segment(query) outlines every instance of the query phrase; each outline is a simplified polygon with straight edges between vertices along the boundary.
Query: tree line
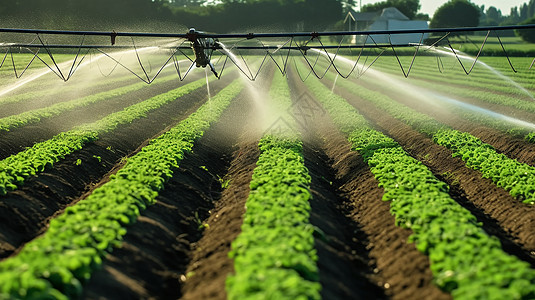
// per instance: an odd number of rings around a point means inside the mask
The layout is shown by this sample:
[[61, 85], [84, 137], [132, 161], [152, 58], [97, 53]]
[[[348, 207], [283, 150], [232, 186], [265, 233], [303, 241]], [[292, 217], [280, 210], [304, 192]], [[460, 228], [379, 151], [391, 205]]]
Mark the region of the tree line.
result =
[[278, 30], [293, 30], [300, 29], [310, 31], [318, 31], [328, 29], [330, 24], [336, 23], [342, 16], [342, 7], [353, 0], [223, 0], [220, 4], [207, 5], [208, 1], [192, 0], [93, 0], [89, 1], [69, 0], [0, 0], [0, 27], [35, 28], [75, 30], [121, 30], [125, 28], [147, 31], [162, 30], [181, 30], [191, 27], [220, 32], [227, 32], [259, 28]]
[[502, 11], [492, 6], [486, 8], [484, 4], [479, 7], [481, 13], [480, 24], [484, 26], [507, 25], [512, 25], [521, 23], [535, 16], [535, 0], [531, 0], [523, 4], [518, 7], [512, 7], [510, 10], [509, 15], [504, 15]]
[[[0, 0], [0, 27], [35, 28], [75, 30], [157, 31], [174, 32], [182, 32], [191, 27], [212, 32], [283, 31], [309, 31], [344, 30], [342, 19], [348, 11], [356, 7], [358, 0], [94, 0], [90, 1], [68, 0]], [[519, 7], [512, 7], [509, 16], [494, 7], [477, 6], [469, 0], [450, 0], [437, 9], [431, 18], [427, 15], [420, 13], [420, 0], [386, 0], [373, 4], [364, 5], [360, 11], [379, 11], [387, 7], [395, 7], [411, 19], [430, 20], [430, 27], [450, 27], [500, 25], [507, 25], [528, 22], [535, 14], [535, 0], [530, 0]]]

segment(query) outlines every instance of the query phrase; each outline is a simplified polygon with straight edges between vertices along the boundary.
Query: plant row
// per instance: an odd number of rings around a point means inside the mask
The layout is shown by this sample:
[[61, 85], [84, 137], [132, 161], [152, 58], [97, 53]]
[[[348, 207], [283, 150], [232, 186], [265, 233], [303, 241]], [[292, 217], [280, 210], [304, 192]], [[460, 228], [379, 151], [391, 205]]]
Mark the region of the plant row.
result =
[[74, 298], [80, 295], [83, 283], [89, 279], [93, 270], [101, 265], [103, 256], [121, 243], [121, 239], [126, 233], [126, 226], [135, 221], [142, 211], [148, 206], [155, 203], [158, 193], [179, 165], [185, 154], [190, 153], [194, 143], [213, 122], [217, 121], [224, 110], [243, 88], [239, 82], [235, 82], [225, 88], [208, 103], [204, 104], [194, 113], [164, 134], [153, 140], [137, 154], [129, 159], [123, 168], [110, 177], [110, 181], [94, 191], [85, 199], [66, 209], [64, 213], [51, 221], [49, 228], [45, 234], [25, 245], [19, 254], [0, 263], [0, 298], [49, 299], [53, 298], [62, 299]]
[[[472, 72], [468, 76], [471, 80], [471, 83], [482, 82], [484, 81], [490, 84], [493, 82], [498, 85], [510, 86], [509, 82], [501, 80], [498, 74], [502, 74], [521, 84], [524, 88], [531, 89], [535, 88], [533, 81], [533, 75], [528, 72], [523, 72], [513, 73], [506, 59], [504, 57], [505, 65], [499, 65], [504, 62], [500, 60], [490, 60], [486, 59], [487, 67], [478, 62]], [[463, 71], [456, 58], [442, 59], [443, 63], [437, 62], [435, 57], [417, 57], [413, 67], [415, 75], [421, 75], [426, 74], [433, 77], [457, 79], [467, 76]], [[388, 72], [395, 69], [399, 69], [399, 65], [396, 59], [384, 60], [377, 61], [377, 67], [383, 71]], [[516, 64], [523, 67], [531, 65], [531, 60]], [[466, 67], [471, 66], [472, 61], [463, 62]], [[408, 65], [408, 59], [403, 63]], [[441, 72], [440, 69], [448, 68]], [[449, 68], [450, 64], [453, 67]], [[479, 61], [484, 62], [481, 59]]]
[[466, 163], [467, 167], [480, 171], [484, 178], [490, 178], [496, 185], [505, 189], [514, 197], [528, 204], [535, 204], [535, 167], [516, 161], [497, 151], [491, 146], [484, 143], [479, 139], [467, 133], [462, 133], [443, 124], [428, 116], [403, 105], [380, 93], [372, 91], [350, 82], [343, 81], [338, 84], [361, 98], [371, 102], [394, 117], [403, 121], [419, 131], [432, 137], [434, 142], [451, 150], [454, 156], [458, 156]]
[[[228, 299], [320, 299], [320, 289], [318, 269], [316, 264], [317, 256], [314, 246], [314, 228], [309, 221], [311, 208], [309, 202], [311, 194], [309, 189], [311, 178], [305, 165], [302, 150], [302, 144], [293, 128], [286, 127], [276, 132], [267, 133], [259, 142], [260, 155], [250, 183], [250, 193], [246, 203], [246, 211], [240, 234], [232, 244], [230, 255], [234, 260], [235, 273], [227, 278], [226, 285]], [[290, 93], [286, 82], [282, 76], [276, 76], [270, 93], [274, 107], [273, 111], [277, 112], [290, 106]], [[291, 125], [293, 120], [287, 120]]]
[[38, 173], [43, 171], [62, 159], [67, 155], [81, 149], [83, 145], [91, 141], [98, 139], [99, 135], [113, 130], [121, 124], [129, 124], [134, 120], [143, 117], [150, 111], [158, 108], [165, 104], [173, 101], [205, 85], [205, 79], [200, 79], [196, 81], [165, 93], [156, 96], [139, 103], [130, 106], [121, 111], [113, 113], [100, 120], [93, 123], [80, 126], [72, 130], [61, 133], [48, 140], [36, 144], [30, 148], [16, 154], [10, 156], [0, 161], [0, 195], [5, 195], [8, 191], [13, 190], [22, 185], [25, 179]]
[[[533, 92], [527, 92], [515, 86], [511, 83], [495, 74], [493, 78], [477, 78], [470, 77], [468, 81], [463, 73], [462, 75], [450, 73], [447, 74], [441, 73], [436, 70], [424, 71], [426, 70], [414, 70], [410, 75], [410, 79], [417, 79], [418, 81], [429, 82], [429, 81], [438, 82], [443, 85], [445, 84], [458, 86], [463, 89], [469, 89], [476, 88], [480, 90], [493, 91], [511, 95], [512, 96], [528, 97], [533, 96]], [[390, 68], [381, 68], [381, 71], [390, 74], [399, 74], [399, 70], [394, 70]]]
[[[411, 83], [417, 86], [425, 87], [427, 89], [440, 92], [443, 92], [449, 95], [454, 95], [462, 97], [471, 98], [485, 102], [500, 105], [530, 112], [535, 112], [535, 102], [521, 99], [515, 97], [498, 94], [492, 92], [462, 88], [453, 88], [450, 86], [444, 84], [444, 80], [441, 82], [432, 82], [420, 80], [412, 80]], [[446, 84], [447, 80], [445, 80]]]
[[327, 88], [315, 81], [307, 81], [308, 87], [323, 104], [341, 131], [346, 134], [354, 149], [360, 153], [384, 191], [383, 200], [389, 202], [397, 225], [413, 230], [409, 241], [414, 242], [418, 250], [429, 256], [431, 267], [436, 284], [443, 290], [451, 293], [454, 298], [463, 299], [532, 299], [535, 295], [535, 271], [530, 268], [529, 264], [505, 253], [497, 239], [486, 234], [474, 216], [451, 198], [448, 193], [448, 186], [434, 177], [431, 171], [420, 162], [408, 155], [397, 142], [378, 131], [374, 130], [358, 112], [342, 98], [330, 92]]
[[[94, 103], [120, 96], [139, 90], [147, 86], [145, 83], [141, 82], [135, 84], [91, 95], [78, 99], [74, 99], [69, 101], [57, 103], [50, 106], [38, 109], [27, 111], [16, 115], [0, 118], [0, 131], [8, 131], [15, 128], [24, 126], [28, 124], [38, 122], [45, 118], [56, 116], [66, 111], [84, 107]], [[173, 76], [167, 76], [156, 82], [162, 83], [177, 79]]]
[[[531, 143], [535, 143], [535, 132], [528, 127], [521, 125], [517, 122], [498, 117], [494, 115], [464, 108], [458, 105], [451, 103], [448, 101], [441, 101], [442, 105], [446, 106], [449, 110], [453, 111], [464, 118], [474, 122], [480, 123], [490, 127], [507, 133], [515, 137], [521, 138]], [[367, 79], [363, 79], [368, 83], [377, 85], [377, 82]], [[437, 100], [441, 100], [441, 98], [437, 96]], [[385, 87], [381, 86], [384, 90]], [[389, 89], [389, 86], [385, 88]]]
[[[57, 94], [58, 88], [55, 84], [48, 88], [40, 84], [39, 90], [6, 96], [2, 96], [0, 100], [0, 105], [11, 103], [15, 103], [27, 100], [34, 99], [38, 99], [51, 96]], [[61, 87], [61, 92], [63, 93], [76, 92], [82, 90], [89, 89], [93, 89], [97, 90], [103, 87], [124, 82], [131, 81], [133, 77], [130, 75], [104, 80], [95, 81], [85, 84], [81, 87], [80, 84], [69, 84]]]

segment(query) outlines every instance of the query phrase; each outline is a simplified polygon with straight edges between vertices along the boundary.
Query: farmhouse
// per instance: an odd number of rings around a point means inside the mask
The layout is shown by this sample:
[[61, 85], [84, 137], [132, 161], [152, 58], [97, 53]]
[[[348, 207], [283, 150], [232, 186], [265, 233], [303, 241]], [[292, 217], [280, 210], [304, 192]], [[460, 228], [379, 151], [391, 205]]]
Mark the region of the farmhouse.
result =
[[[362, 13], [350, 11], [350, 12], [355, 20], [355, 29], [359, 31], [395, 30], [412, 29], [427, 29], [428, 25], [427, 21], [415, 20], [411, 20], [397, 9], [394, 6], [389, 8], [386, 8], [379, 12], [368, 12]], [[390, 36], [391, 43], [395, 45], [413, 43], [419, 43], [422, 37], [422, 34], [397, 34]], [[371, 35], [375, 42], [380, 44], [389, 43], [389, 36], [387, 35]], [[428, 37], [426, 33], [423, 38], [424, 40]]]

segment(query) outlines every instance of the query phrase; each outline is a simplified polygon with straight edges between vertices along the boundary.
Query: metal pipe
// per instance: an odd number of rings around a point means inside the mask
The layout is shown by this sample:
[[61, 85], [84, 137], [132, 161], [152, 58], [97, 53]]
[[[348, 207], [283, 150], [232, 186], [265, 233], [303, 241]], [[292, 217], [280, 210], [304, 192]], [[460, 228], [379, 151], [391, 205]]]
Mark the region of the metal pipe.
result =
[[[327, 32], [299, 32], [277, 33], [258, 33], [236, 34], [220, 34], [198, 33], [198, 38], [245, 38], [250, 39], [254, 38], [289, 37], [306, 37], [329, 36], [356, 35], [400, 34], [423, 33], [437, 33], [470, 32], [489, 31], [511, 30], [518, 29], [522, 30], [529, 29], [535, 29], [535, 24], [529, 24], [525, 25], [496, 26], [474, 27], [447, 28], [429, 29], [388, 30], [364, 31], [349, 31]], [[103, 36], [153, 37], [172, 38], [188, 38], [188, 34], [184, 33], [143, 33], [121, 32], [82, 31], [47, 30], [31, 29], [0, 28], [0, 33], [16, 33], [39, 34], [64, 35], [80, 35]]]
[[[0, 48], [39, 48], [62, 49], [123, 49], [146, 48], [151, 47], [166, 50], [173, 50], [177, 49], [186, 50], [191, 50], [191, 47], [187, 46], [171, 47], [149, 46], [135, 45], [137, 46], [117, 45], [113, 46], [109, 45], [60, 45], [53, 44], [49, 45], [33, 44], [4, 43], [0, 43]], [[274, 50], [278, 49], [287, 50], [325, 49], [351, 49], [374, 48], [389, 48], [393, 46], [397, 48], [410, 47], [415, 47], [419, 44], [401, 44], [397, 45], [383, 44], [370, 44], [368, 45], [346, 45], [336, 46], [332, 45], [318, 46], [285, 46], [281, 47], [275, 46], [238, 46], [232, 47], [232, 49], [243, 50]], [[217, 45], [208, 49], [216, 50], [223, 48]]]

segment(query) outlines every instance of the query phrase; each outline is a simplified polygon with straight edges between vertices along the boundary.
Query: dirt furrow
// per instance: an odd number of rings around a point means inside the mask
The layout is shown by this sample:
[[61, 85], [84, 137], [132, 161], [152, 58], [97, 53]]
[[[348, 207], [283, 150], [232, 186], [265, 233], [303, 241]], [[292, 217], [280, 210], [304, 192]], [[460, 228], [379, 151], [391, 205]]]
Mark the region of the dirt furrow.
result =
[[97, 272], [86, 286], [83, 299], [96, 299], [104, 296], [109, 299], [139, 298], [166, 299], [203, 299], [224, 297], [224, 283], [227, 273], [232, 271], [232, 263], [227, 255], [230, 243], [239, 232], [244, 211], [244, 203], [249, 191], [248, 185], [257, 157], [256, 145], [238, 144], [239, 134], [244, 131], [247, 107], [251, 105], [242, 93], [222, 116], [220, 120], [209, 129], [193, 148], [193, 152], [185, 157], [180, 166], [157, 199], [157, 203], [143, 212], [137, 223], [129, 228], [121, 247], [106, 257], [101, 271]]
[[[327, 233], [327, 249], [340, 256], [331, 262], [332, 266], [325, 266], [320, 251], [320, 276], [327, 273], [324, 295], [328, 299], [451, 299], [450, 295], [443, 292], [433, 284], [433, 277], [430, 270], [428, 257], [418, 251], [415, 246], [407, 241], [411, 231], [396, 226], [394, 218], [389, 211], [389, 203], [382, 201], [383, 191], [366, 164], [356, 152], [351, 150], [350, 144], [334, 126], [328, 116], [320, 114], [312, 114], [305, 131], [305, 158], [313, 177], [313, 187], [315, 198], [312, 202], [314, 215], [311, 221]], [[320, 239], [318, 249], [325, 247]], [[294, 80], [294, 85], [300, 87], [300, 83]], [[327, 192], [321, 190], [323, 185]]]

